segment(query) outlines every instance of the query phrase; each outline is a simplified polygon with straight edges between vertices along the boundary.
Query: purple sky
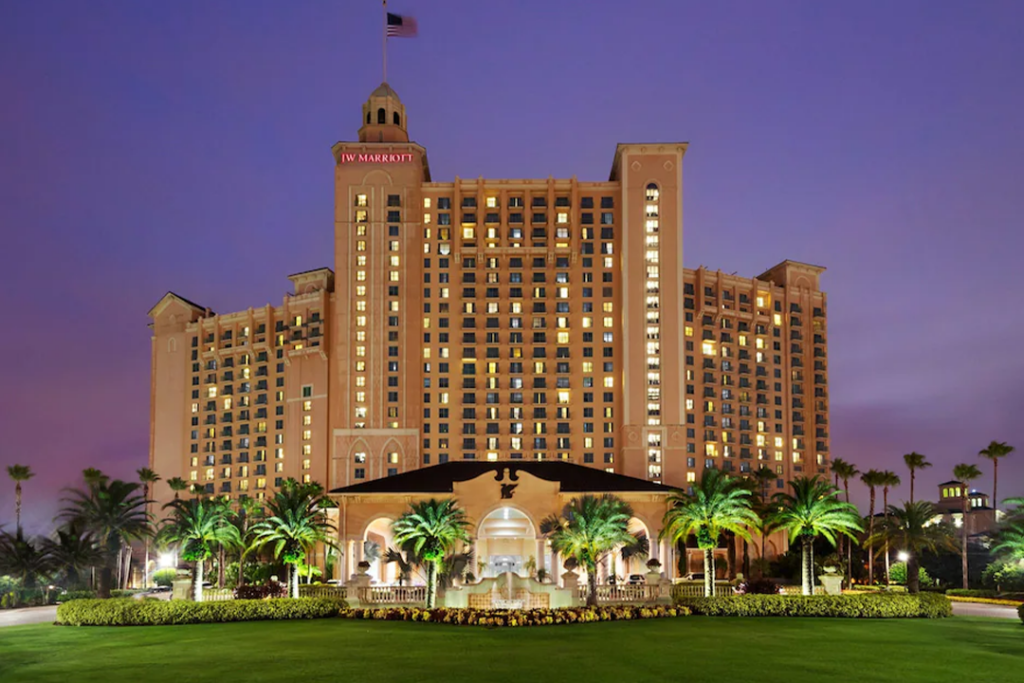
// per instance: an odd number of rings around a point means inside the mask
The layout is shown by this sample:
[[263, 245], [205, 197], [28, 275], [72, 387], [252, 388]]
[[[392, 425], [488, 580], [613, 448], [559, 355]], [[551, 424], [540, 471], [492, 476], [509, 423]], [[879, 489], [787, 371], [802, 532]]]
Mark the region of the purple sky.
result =
[[[786, 257], [828, 267], [822, 283], [829, 294], [833, 455], [905, 474], [900, 455], [917, 449], [936, 464], [918, 480], [928, 496], [958, 462], [978, 463], [986, 475], [977, 485], [991, 491], [991, 467], [975, 454], [993, 438], [1024, 446], [1024, 356], [1020, 355], [1024, 193], [1024, 41], [1019, 40], [1024, 4], [1016, 0], [980, 2], [662, 2], [660, 10], [625, 9], [624, 2], [443, 2], [392, 0], [391, 10], [419, 18], [420, 39], [390, 41], [389, 78], [408, 108], [411, 136], [428, 149], [434, 177], [607, 177], [616, 141], [686, 141], [685, 262], [753, 276]], [[126, 477], [147, 460], [150, 343], [146, 312], [168, 288], [223, 313], [282, 300], [289, 273], [332, 264], [332, 142], [355, 137], [363, 100], [381, 80], [381, 8], [379, 2], [178, 1], [173, 3], [37, 1], [0, 3], [0, 306], [8, 326], [0, 338], [0, 464], [28, 463], [40, 474], [26, 486], [25, 521], [37, 531], [48, 527], [59, 487], [74, 482], [87, 465]], [[1003, 462], [1000, 493], [1024, 495], [1024, 451]], [[0, 522], [11, 521], [13, 487], [0, 479]]]

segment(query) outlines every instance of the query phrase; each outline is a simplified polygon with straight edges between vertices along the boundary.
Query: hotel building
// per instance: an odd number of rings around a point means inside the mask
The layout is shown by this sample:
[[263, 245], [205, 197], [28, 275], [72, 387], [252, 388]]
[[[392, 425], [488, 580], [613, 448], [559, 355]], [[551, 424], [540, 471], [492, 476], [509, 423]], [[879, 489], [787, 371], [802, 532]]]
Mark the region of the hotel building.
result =
[[684, 489], [709, 466], [740, 474], [768, 466], [777, 474], [776, 489], [795, 476], [827, 473], [829, 451], [826, 298], [819, 285], [821, 267], [787, 260], [752, 278], [683, 267], [683, 162], [688, 143], [627, 143], [616, 145], [607, 181], [567, 179], [432, 179], [425, 148], [409, 140], [407, 113], [397, 94], [385, 82], [364, 103], [357, 141], [334, 144], [334, 265], [291, 275], [292, 289], [279, 304], [222, 314], [170, 292], [152, 308], [151, 467], [163, 477], [153, 492], [160, 503], [173, 497], [166, 479], [179, 476], [206, 494], [263, 498], [286, 478], [319, 481], [331, 491], [447, 462], [559, 460]]

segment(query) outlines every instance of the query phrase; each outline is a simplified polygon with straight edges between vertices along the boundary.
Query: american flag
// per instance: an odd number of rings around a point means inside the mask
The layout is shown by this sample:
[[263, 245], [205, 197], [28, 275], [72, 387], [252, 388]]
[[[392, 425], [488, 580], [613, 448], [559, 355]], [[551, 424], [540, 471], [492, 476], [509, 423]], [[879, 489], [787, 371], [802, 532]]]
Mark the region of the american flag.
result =
[[413, 37], [417, 36], [418, 28], [415, 18], [408, 16], [399, 15], [387, 12], [387, 37]]

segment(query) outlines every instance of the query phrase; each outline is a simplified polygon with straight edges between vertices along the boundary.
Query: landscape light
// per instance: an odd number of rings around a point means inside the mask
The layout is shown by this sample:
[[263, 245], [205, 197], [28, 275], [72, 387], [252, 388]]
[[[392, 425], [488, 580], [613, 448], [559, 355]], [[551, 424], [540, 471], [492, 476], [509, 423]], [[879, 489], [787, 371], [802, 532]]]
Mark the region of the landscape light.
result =
[[907, 562], [909, 559], [909, 554], [905, 551], [900, 551], [897, 556], [899, 561], [902, 562]]
[[160, 568], [173, 568], [176, 564], [175, 557], [173, 553], [163, 553], [159, 555], [158, 564]]

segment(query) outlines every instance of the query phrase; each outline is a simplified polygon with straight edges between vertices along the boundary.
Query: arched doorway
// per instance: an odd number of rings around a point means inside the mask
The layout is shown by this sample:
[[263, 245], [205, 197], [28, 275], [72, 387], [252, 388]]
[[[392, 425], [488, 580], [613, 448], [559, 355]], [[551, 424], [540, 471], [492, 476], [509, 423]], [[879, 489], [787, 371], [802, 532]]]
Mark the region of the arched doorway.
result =
[[472, 570], [477, 579], [495, 577], [507, 571], [525, 577], [529, 577], [539, 561], [536, 529], [528, 516], [519, 510], [511, 507], [502, 507], [493, 511], [483, 518], [478, 525], [475, 552], [475, 565]]
[[388, 549], [393, 547], [393, 533], [391, 529], [393, 519], [382, 517], [372, 521], [366, 528], [362, 541], [363, 545], [359, 552], [359, 557], [371, 564], [367, 573], [375, 584], [386, 585], [397, 583], [398, 577], [398, 570], [396, 564], [384, 562], [384, 557]]

